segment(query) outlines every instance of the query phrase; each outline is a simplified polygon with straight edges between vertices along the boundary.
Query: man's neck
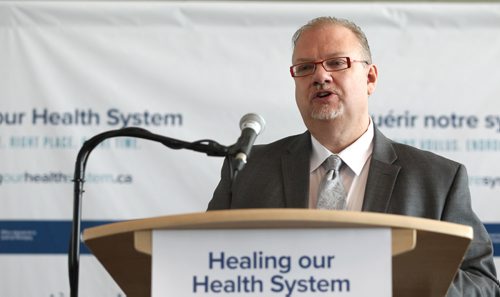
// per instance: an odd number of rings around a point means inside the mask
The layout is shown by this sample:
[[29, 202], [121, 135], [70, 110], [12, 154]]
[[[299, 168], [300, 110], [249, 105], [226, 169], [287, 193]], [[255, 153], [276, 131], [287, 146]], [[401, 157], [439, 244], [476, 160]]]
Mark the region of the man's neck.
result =
[[309, 129], [310, 133], [324, 146], [333, 153], [339, 153], [354, 142], [365, 133], [369, 126], [370, 120], [368, 116], [365, 121], [359, 121], [354, 125], [341, 125], [336, 123], [336, 119], [329, 121], [316, 121]]

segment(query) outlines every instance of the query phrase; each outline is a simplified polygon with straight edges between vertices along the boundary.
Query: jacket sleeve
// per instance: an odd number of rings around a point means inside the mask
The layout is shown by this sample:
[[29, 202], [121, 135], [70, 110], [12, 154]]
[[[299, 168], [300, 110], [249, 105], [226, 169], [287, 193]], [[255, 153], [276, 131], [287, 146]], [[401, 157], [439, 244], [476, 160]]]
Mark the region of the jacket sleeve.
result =
[[459, 297], [466, 296], [470, 297], [489, 296], [500, 297], [500, 286], [497, 278], [493, 261], [493, 250], [492, 243], [486, 230], [483, 224], [472, 210], [470, 193], [468, 185], [468, 180], [466, 170], [464, 166], [460, 165], [456, 173], [454, 181], [449, 191], [443, 215], [442, 220], [471, 226], [473, 229], [473, 239], [467, 251], [461, 266], [454, 280], [447, 293], [447, 297]]
[[207, 210], [216, 210], [231, 209], [231, 202], [232, 194], [231, 190], [232, 182], [230, 176], [230, 172], [228, 158], [226, 158], [222, 167], [221, 172], [221, 179], [219, 183], [214, 192], [213, 196], [208, 205]]

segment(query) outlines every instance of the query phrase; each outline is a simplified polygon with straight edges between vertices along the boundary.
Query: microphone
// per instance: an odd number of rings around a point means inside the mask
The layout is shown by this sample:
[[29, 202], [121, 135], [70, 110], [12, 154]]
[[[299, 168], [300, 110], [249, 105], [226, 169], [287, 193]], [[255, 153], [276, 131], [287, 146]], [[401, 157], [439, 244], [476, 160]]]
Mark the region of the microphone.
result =
[[234, 151], [235, 156], [233, 160], [233, 168], [234, 172], [240, 171], [245, 165], [250, 154], [251, 149], [254, 143], [256, 138], [264, 129], [265, 125], [265, 121], [259, 114], [250, 113], [245, 115], [241, 118], [240, 123], [241, 134], [234, 146]]

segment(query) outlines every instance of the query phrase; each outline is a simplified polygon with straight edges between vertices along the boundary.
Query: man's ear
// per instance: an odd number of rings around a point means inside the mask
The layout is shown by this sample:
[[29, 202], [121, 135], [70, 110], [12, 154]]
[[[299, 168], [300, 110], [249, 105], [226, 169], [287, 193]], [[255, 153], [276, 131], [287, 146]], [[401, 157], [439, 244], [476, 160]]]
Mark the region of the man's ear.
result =
[[375, 64], [371, 64], [370, 66], [369, 64], [369, 70], [367, 74], [367, 91], [368, 95], [371, 95], [375, 90], [377, 82], [378, 76], [378, 72], [377, 68]]

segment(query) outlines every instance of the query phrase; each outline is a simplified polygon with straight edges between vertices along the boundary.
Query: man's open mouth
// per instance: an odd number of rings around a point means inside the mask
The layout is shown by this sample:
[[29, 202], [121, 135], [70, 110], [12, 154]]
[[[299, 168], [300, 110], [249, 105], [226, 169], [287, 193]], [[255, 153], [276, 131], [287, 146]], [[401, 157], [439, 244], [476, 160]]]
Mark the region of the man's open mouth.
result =
[[315, 98], [323, 98], [327, 97], [332, 94], [333, 94], [332, 92], [328, 91], [320, 91], [322, 92], [317, 92], [314, 97]]

